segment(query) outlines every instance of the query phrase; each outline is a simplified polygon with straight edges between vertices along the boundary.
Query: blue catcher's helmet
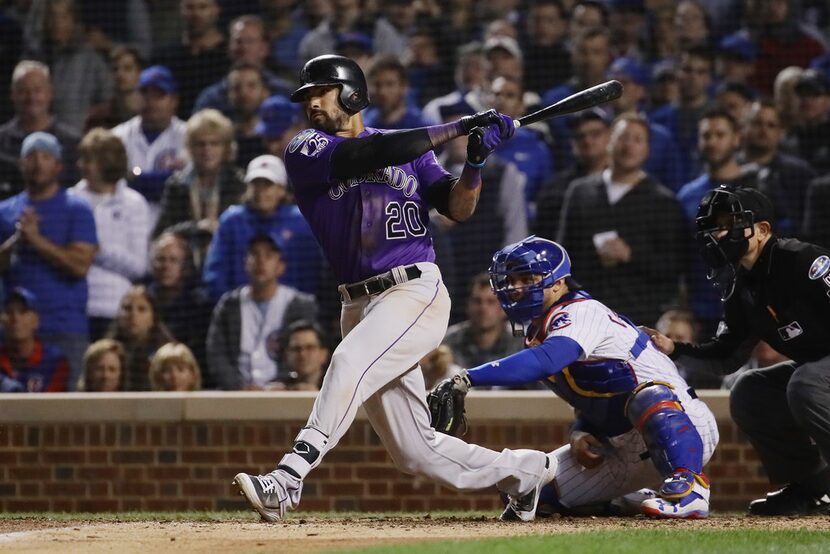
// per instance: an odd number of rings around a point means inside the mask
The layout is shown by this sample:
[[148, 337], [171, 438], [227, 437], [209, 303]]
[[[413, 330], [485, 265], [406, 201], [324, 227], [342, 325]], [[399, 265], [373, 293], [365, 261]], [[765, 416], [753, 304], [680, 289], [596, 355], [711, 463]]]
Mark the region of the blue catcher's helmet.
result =
[[[523, 324], [544, 314], [544, 289], [551, 286], [558, 280], [571, 275], [571, 264], [567, 251], [556, 242], [534, 236], [529, 236], [521, 241], [507, 246], [497, 252], [493, 257], [489, 272], [491, 285], [509, 319], [514, 323]], [[516, 274], [534, 274], [543, 277], [538, 282], [518, 287], [514, 283]], [[517, 292], [521, 293], [517, 299]]]

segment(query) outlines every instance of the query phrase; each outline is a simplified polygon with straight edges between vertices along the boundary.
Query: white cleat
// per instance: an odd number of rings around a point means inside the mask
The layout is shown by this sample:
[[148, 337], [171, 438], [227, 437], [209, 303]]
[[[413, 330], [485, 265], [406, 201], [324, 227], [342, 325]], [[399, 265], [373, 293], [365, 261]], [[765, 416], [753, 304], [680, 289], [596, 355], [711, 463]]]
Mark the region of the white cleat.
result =
[[514, 498], [508, 495], [508, 503], [500, 518], [503, 521], [513, 521], [532, 522], [536, 517], [536, 511], [539, 501], [541, 490], [545, 485], [552, 481], [556, 474], [557, 460], [547, 455], [544, 474], [531, 492], [520, 497]]
[[666, 479], [660, 489], [656, 498], [644, 500], [641, 505], [641, 511], [648, 516], [661, 519], [700, 519], [707, 518], [709, 514], [709, 503], [710, 491], [708, 481], [704, 475], [696, 475], [686, 470], [675, 474]]
[[277, 477], [277, 471], [260, 476], [238, 473], [232, 483], [239, 488], [239, 493], [247, 499], [253, 510], [259, 513], [263, 520], [270, 522], [276, 522], [283, 518], [289, 506], [289, 497], [285, 485], [281, 483]]

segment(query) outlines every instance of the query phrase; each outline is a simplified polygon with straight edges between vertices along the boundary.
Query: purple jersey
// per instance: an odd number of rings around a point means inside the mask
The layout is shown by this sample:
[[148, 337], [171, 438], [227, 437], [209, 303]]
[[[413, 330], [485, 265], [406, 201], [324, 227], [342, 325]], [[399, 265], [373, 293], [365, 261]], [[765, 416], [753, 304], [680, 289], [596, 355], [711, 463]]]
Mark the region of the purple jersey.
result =
[[[429, 229], [429, 207], [423, 197], [423, 192], [450, 174], [441, 167], [431, 150], [410, 163], [383, 168], [355, 178], [341, 180], [330, 177], [332, 154], [337, 144], [348, 139], [308, 128], [295, 136], [286, 149], [285, 162], [289, 177], [294, 187], [298, 205], [322, 248], [338, 279], [346, 283], [359, 281], [401, 265], [434, 261], [435, 255]], [[388, 132], [367, 127], [360, 137]]]

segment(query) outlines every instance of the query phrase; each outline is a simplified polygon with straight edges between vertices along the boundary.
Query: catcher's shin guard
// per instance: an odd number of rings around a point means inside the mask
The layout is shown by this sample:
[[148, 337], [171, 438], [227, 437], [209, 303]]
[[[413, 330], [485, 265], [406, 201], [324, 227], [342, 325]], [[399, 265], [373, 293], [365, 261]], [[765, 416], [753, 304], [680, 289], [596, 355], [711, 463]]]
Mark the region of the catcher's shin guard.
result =
[[703, 442], [696, 428], [687, 415], [670, 385], [659, 382], [648, 382], [640, 385], [633, 390], [625, 406], [627, 416], [637, 430], [642, 434], [653, 462], [660, 473], [664, 476], [671, 475], [681, 468], [697, 474], [702, 473]]

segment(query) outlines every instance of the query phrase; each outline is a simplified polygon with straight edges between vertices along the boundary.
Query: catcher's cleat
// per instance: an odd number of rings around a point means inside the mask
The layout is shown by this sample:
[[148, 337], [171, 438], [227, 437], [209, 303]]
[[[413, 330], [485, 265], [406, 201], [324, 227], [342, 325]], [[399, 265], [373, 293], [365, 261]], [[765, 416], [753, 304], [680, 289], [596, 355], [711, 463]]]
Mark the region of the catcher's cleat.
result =
[[644, 500], [641, 505], [641, 510], [644, 514], [655, 518], [670, 519], [702, 519], [708, 517], [710, 491], [708, 481], [704, 474], [696, 474], [686, 470], [679, 470], [665, 480], [658, 491], [656, 498]]
[[283, 518], [290, 507], [290, 502], [287, 485], [280, 481], [280, 470], [276, 470], [270, 473], [259, 476], [240, 473], [235, 476], [233, 484], [237, 486], [241, 495], [245, 496], [252, 508], [259, 513], [264, 521], [275, 522]]
[[501, 521], [518, 521], [529, 522], [534, 520], [536, 516], [536, 512], [539, 501], [541, 490], [546, 484], [552, 481], [556, 474], [557, 461], [549, 456], [546, 456], [545, 470], [541, 478], [532, 491], [518, 498], [514, 498], [508, 495], [508, 502], [506, 507], [500, 517]]
[[752, 501], [749, 506], [749, 515], [768, 516], [789, 516], [830, 514], [830, 498], [827, 494], [818, 499], [796, 484], [791, 484], [777, 491], [767, 494], [765, 498]]

